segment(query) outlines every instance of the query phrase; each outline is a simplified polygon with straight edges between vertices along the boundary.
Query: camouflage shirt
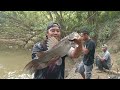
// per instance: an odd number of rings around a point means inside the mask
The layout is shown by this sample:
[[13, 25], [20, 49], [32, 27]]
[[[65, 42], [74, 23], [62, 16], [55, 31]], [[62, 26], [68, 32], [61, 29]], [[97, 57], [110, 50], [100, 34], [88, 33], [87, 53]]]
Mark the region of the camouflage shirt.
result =
[[[56, 61], [56, 63], [49, 66], [40, 70], [37, 70], [34, 75], [34, 79], [64, 79], [64, 73], [65, 61], [64, 61], [66, 56], [62, 57], [61, 56], [60, 61], [59, 59], [57, 63]], [[46, 41], [45, 41], [42, 43], [39, 42], [34, 45], [32, 51], [32, 60], [37, 59], [38, 59], [38, 56], [36, 54], [37, 52], [46, 51], [47, 49]]]

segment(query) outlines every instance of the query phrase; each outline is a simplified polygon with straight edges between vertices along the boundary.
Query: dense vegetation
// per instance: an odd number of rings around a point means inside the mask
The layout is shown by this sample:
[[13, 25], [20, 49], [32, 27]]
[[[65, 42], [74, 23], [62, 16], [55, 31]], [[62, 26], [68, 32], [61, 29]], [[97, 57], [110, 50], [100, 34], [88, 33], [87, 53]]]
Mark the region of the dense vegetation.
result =
[[111, 39], [111, 37], [115, 32], [116, 34], [116, 26], [118, 26], [119, 25], [115, 23], [118, 22], [119, 22], [120, 12], [118, 11], [0, 11], [0, 42], [5, 43], [7, 43], [8, 46], [11, 46], [11, 44], [17, 45], [23, 48], [25, 47], [29, 47], [29, 44], [33, 45], [36, 42], [44, 38], [44, 36], [47, 24], [51, 21], [55, 21], [61, 24], [63, 34], [62, 35], [63, 37], [69, 33], [73, 32], [74, 31], [80, 32], [81, 28], [83, 27], [87, 27], [90, 29], [90, 33], [91, 37], [95, 40], [97, 44], [105, 43], [107, 40]]

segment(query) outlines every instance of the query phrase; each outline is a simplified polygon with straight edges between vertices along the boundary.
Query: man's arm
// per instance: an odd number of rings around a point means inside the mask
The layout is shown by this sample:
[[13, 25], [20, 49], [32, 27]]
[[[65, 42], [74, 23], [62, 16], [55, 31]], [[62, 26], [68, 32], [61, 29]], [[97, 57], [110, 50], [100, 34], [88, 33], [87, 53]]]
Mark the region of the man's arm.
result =
[[32, 60], [37, 59], [39, 58], [37, 54], [42, 51], [43, 51], [41, 46], [39, 42], [37, 43], [33, 46], [32, 53]]
[[72, 48], [69, 54], [70, 57], [73, 58], [78, 58], [80, 55], [82, 51], [82, 45], [81, 38], [77, 39], [74, 40], [74, 41], [78, 46], [74, 48]]
[[104, 61], [108, 59], [109, 55], [107, 54], [105, 54], [104, 57], [101, 57], [99, 54], [98, 56], [101, 61]]
[[86, 55], [92, 50], [96, 47], [93, 46], [95, 46], [94, 42], [90, 41], [89, 42], [86, 47], [86, 44], [84, 48], [84, 46], [82, 46], [82, 50], [85, 55]]
[[82, 45], [82, 50], [85, 55], [89, 53], [89, 49], [88, 49]]
[[102, 62], [103, 60], [104, 62], [105, 58], [100, 56], [101, 55], [97, 55]]

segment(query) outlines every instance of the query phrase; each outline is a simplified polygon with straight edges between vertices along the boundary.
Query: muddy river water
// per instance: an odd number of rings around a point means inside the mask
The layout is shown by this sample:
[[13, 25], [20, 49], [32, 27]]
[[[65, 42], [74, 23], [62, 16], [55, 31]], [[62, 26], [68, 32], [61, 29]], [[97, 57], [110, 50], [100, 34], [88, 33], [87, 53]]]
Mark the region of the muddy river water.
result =
[[31, 60], [31, 51], [27, 50], [12, 50], [6, 49], [8, 50], [0, 50], [0, 79], [27, 79], [32, 78], [32, 76], [23, 71], [24, 66]]

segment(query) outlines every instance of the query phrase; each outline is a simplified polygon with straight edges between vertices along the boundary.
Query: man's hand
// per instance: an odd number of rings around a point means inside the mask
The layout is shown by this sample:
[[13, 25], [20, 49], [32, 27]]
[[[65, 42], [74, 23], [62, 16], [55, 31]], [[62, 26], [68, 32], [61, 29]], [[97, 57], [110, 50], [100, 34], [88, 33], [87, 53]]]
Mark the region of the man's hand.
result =
[[75, 47], [74, 50], [71, 51], [69, 55], [70, 57], [74, 59], [74, 58], [78, 58], [80, 55], [82, 51], [82, 40], [81, 36], [76, 36], [78, 37], [75, 37], [73, 41], [74, 41], [74, 44], [75, 42], [78, 46]]
[[96, 54], [96, 57], [100, 59], [101, 62], [102, 60], [102, 63], [105, 59], [106, 58], [102, 58], [99, 54]]
[[81, 36], [77, 36], [79, 37], [75, 37], [74, 42], [79, 45], [81, 45], [82, 41], [82, 40]]
[[98, 54], [96, 54], [96, 57], [100, 58], [100, 55]]

